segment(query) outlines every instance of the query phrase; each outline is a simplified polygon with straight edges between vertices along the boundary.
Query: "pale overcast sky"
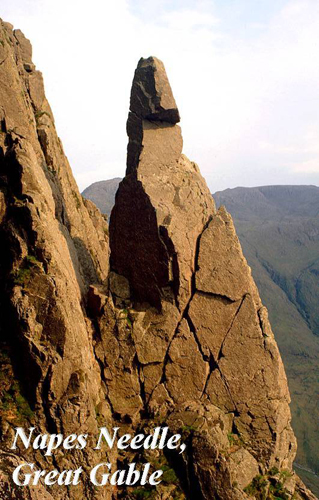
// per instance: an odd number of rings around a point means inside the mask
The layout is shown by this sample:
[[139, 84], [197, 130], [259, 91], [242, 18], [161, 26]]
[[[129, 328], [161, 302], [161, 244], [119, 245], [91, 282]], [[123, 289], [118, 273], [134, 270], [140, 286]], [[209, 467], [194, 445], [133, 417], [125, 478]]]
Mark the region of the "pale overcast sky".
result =
[[96, 181], [124, 175], [127, 140], [125, 126], [128, 111], [130, 88], [135, 67], [140, 57], [157, 56], [164, 62], [181, 115], [185, 154], [199, 164], [212, 192], [230, 187], [278, 184], [319, 184], [319, 0], [89, 0], [1, 0], [0, 16], [22, 30], [33, 44], [34, 62], [44, 75], [47, 96], [54, 112], [58, 131], [81, 190]]

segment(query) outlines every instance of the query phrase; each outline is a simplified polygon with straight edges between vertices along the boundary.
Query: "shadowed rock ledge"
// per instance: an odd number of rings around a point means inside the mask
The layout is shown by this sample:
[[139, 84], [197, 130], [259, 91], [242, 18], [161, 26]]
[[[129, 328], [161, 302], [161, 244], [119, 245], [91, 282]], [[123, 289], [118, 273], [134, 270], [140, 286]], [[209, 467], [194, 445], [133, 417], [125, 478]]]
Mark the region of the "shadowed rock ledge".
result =
[[[0, 390], [6, 404], [1, 407], [1, 461], [0, 494], [5, 499], [101, 499], [140, 498], [134, 489], [117, 487], [94, 488], [88, 481], [76, 487], [16, 488], [10, 476], [14, 467], [24, 458], [42, 468], [73, 469], [82, 465], [86, 472], [103, 460], [110, 460], [116, 468], [129, 462], [151, 463], [154, 468], [164, 467], [171, 475], [149, 494], [155, 499], [258, 499], [263, 488], [284, 498], [314, 499], [291, 469], [296, 447], [290, 424], [289, 395], [284, 370], [268, 320], [238, 241], [231, 218], [223, 208], [216, 212], [210, 193], [196, 165], [183, 156], [178, 112], [162, 62], [154, 58], [140, 61], [134, 77], [127, 128], [129, 137], [127, 173], [119, 188], [110, 223], [111, 258], [109, 270], [108, 229], [102, 216], [93, 204], [82, 200], [55, 130], [52, 112], [45, 97], [42, 78], [31, 61], [31, 45], [21, 32], [1, 21], [0, 36], [0, 242], [5, 254], [0, 267], [1, 325], [1, 367], [6, 379]], [[10, 452], [15, 425], [36, 427], [36, 432], [88, 433], [91, 440], [100, 426], [120, 427], [121, 432], [149, 431], [158, 425], [168, 425], [172, 433], [181, 432], [188, 447], [183, 455], [128, 452], [123, 456], [115, 450], [92, 451], [92, 447], [67, 453], [56, 452], [51, 461], [37, 450]]]

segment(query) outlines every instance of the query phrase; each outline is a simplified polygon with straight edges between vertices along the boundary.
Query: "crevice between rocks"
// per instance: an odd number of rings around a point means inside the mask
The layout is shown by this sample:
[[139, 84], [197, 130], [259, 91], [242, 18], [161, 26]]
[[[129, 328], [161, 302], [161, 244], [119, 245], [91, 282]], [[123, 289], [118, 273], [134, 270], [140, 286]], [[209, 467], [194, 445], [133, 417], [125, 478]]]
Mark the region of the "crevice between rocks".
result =
[[230, 326], [226, 333], [224, 338], [221, 344], [221, 346], [218, 353], [217, 360], [220, 360], [223, 355], [222, 350], [223, 352], [223, 347], [228, 336], [232, 329], [236, 319], [239, 313], [246, 298], [249, 294], [245, 294], [242, 298], [233, 318]]
[[195, 327], [194, 326], [189, 315], [189, 310], [190, 304], [196, 292], [196, 286], [195, 279], [196, 273], [198, 269], [198, 261], [199, 251], [200, 239], [212, 219], [212, 216], [210, 216], [204, 226], [202, 230], [198, 236], [196, 240], [194, 256], [193, 265], [193, 272], [191, 278], [191, 290], [189, 299], [182, 313], [179, 321], [175, 329], [174, 333], [170, 342], [167, 349], [163, 364], [163, 371], [162, 376], [160, 382], [164, 384], [167, 391], [165, 383], [166, 379], [166, 367], [169, 360], [169, 352], [171, 345], [175, 338], [177, 334], [182, 321], [184, 318], [187, 322], [190, 330], [193, 333], [194, 339], [198, 347], [200, 353], [205, 363], [209, 360], [208, 359], [203, 352], [202, 347], [197, 336]]

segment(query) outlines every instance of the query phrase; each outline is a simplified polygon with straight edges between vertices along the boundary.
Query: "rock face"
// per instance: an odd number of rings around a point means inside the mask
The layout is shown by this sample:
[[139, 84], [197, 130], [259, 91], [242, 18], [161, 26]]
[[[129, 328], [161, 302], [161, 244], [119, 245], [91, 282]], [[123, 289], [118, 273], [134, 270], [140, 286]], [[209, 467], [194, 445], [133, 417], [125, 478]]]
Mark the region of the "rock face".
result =
[[[293, 428], [298, 441], [298, 449], [296, 463], [303, 468], [314, 471], [314, 474], [304, 473], [314, 492], [319, 496], [319, 421], [312, 417], [319, 412], [319, 381], [317, 376], [319, 369], [319, 330], [316, 326], [319, 322], [319, 310], [317, 306], [319, 295], [319, 186], [266, 186], [255, 188], [236, 188], [213, 194], [217, 205], [223, 204], [231, 212], [244, 253], [251, 267], [263, 301], [269, 310], [269, 315], [282, 356], [288, 379], [292, 400]], [[303, 470], [298, 468], [298, 472], [303, 476]]]
[[[108, 275], [108, 231], [106, 223], [98, 210], [91, 202], [82, 200], [55, 130], [52, 112], [45, 96], [42, 77], [31, 61], [31, 44], [19, 30], [13, 31], [11, 26], [0, 21], [0, 169], [1, 217], [0, 242], [2, 257], [0, 265], [1, 341], [1, 353], [8, 353], [14, 369], [13, 380], [20, 380], [22, 394], [16, 392], [13, 384], [2, 390], [1, 399], [9, 402], [1, 407], [2, 439], [11, 445], [13, 433], [13, 424], [25, 419], [17, 402], [25, 398], [30, 403], [38, 431], [61, 432], [65, 434], [97, 431], [95, 407], [105, 398], [101, 385], [100, 369], [93, 352], [93, 329], [85, 314], [86, 295], [90, 283], [104, 284]], [[66, 458], [70, 465], [80, 461], [87, 463], [90, 458], [79, 452]], [[75, 495], [89, 496], [89, 487], [85, 485]], [[36, 497], [34, 491], [29, 498], [46, 498], [44, 494]], [[62, 468], [63, 458], [56, 457]], [[4, 488], [8, 497], [11, 490]]]
[[146, 301], [160, 309], [162, 299], [164, 295], [181, 310], [185, 307], [190, 297], [191, 289], [191, 280], [195, 267], [195, 258], [199, 236], [214, 211], [214, 204], [208, 189], [199, 172], [197, 165], [189, 161], [182, 153], [182, 139], [180, 127], [175, 124], [180, 118], [162, 63], [154, 58], [140, 60], [133, 81], [130, 111], [127, 126], [129, 138], [127, 166], [127, 174], [120, 186], [110, 221], [111, 255], [112, 267], [120, 274], [125, 276], [130, 282], [133, 297], [140, 302]]
[[[289, 395], [284, 370], [268, 319], [267, 311], [262, 305], [248, 266], [245, 260], [229, 214], [222, 208], [216, 213], [209, 191], [196, 166], [182, 154], [180, 130], [174, 120], [168, 121], [167, 114], [154, 116], [143, 101], [138, 109], [141, 89], [152, 89], [159, 94], [153, 97], [147, 93], [148, 102], [161, 101], [161, 94], [152, 83], [156, 80], [167, 82], [163, 65], [153, 58], [140, 61], [134, 77], [131, 96], [131, 107], [127, 128], [129, 137], [127, 173], [119, 188], [110, 222], [111, 268], [129, 281], [133, 306], [132, 339], [135, 346], [145, 401], [150, 413], [158, 413], [169, 420], [171, 427], [192, 425], [196, 428], [192, 440], [192, 451], [186, 465], [194, 464], [194, 472], [187, 477], [188, 494], [206, 498], [243, 498], [244, 492], [234, 486], [240, 473], [236, 464], [246, 461], [247, 485], [258, 472], [264, 474], [273, 467], [290, 470], [295, 453], [295, 440], [290, 426]], [[240, 460], [227, 450], [227, 437], [231, 436]], [[129, 409], [132, 419], [142, 403], [136, 400], [136, 406]], [[166, 90], [169, 109], [175, 105], [170, 91]], [[152, 312], [145, 302], [157, 308]], [[147, 86], [145, 74], [151, 80]]]
[[[316, 304], [319, 294], [319, 281], [315, 278], [319, 271], [319, 260], [315, 261], [319, 251], [319, 186], [265, 186], [256, 188], [235, 188], [212, 194], [217, 206], [224, 205], [233, 217], [237, 233], [263, 301], [268, 309], [271, 322], [284, 364], [292, 397], [291, 405], [293, 428], [298, 441], [298, 447], [295, 463], [299, 473], [315, 493], [319, 494], [319, 447], [319, 422], [311, 417], [319, 412], [317, 371], [319, 364], [319, 337], [316, 333], [316, 318], [319, 314]], [[115, 194], [121, 179], [117, 178], [91, 184], [82, 194], [93, 202], [104, 212], [109, 214], [115, 202]]]
[[[152, 58], [140, 61], [134, 77], [128, 126], [129, 137], [127, 174], [119, 189], [110, 224], [111, 265], [109, 270], [108, 230], [103, 217], [93, 204], [81, 198], [55, 130], [52, 112], [45, 98], [42, 77], [31, 62], [31, 46], [22, 33], [1, 22], [0, 29], [0, 183], [0, 244], [5, 253], [0, 266], [1, 320], [1, 372], [5, 374], [1, 395], [6, 404], [1, 406], [1, 460], [0, 493], [6, 498], [106, 499], [141, 498], [140, 490], [121, 487], [94, 488], [88, 480], [74, 487], [15, 488], [9, 475], [22, 457], [44, 469], [55, 467], [60, 471], [81, 466], [87, 471], [103, 460], [125, 466], [128, 462], [150, 462], [154, 468], [164, 467], [169, 474], [160, 486], [151, 492], [153, 498], [228, 499], [260, 498], [263, 490], [281, 492], [283, 498], [314, 498], [302, 485], [291, 469], [296, 447], [290, 425], [289, 396], [284, 370], [268, 320], [238, 241], [230, 216], [222, 209], [216, 212], [210, 193], [196, 165], [183, 156], [178, 112], [162, 62]], [[100, 454], [91, 446], [68, 453], [56, 452], [51, 461], [38, 450], [20, 450], [15, 454], [9, 451], [17, 424], [27, 427], [33, 424], [37, 433], [88, 434], [90, 443], [99, 426], [119, 427], [121, 432], [150, 431], [160, 424], [169, 426], [171, 433], [181, 432], [188, 448], [182, 455], [129, 452], [122, 454], [107, 450]]]

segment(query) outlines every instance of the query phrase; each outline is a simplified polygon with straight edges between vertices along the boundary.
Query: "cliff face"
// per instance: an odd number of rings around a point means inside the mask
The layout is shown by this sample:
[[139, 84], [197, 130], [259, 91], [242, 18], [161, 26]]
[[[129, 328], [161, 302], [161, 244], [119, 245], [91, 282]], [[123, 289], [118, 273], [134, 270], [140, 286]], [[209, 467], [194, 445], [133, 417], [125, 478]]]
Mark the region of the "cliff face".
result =
[[299, 466], [313, 471], [318, 475], [305, 473], [305, 479], [319, 495], [319, 421], [313, 418], [319, 411], [319, 381], [317, 376], [319, 369], [319, 332], [316, 326], [319, 318], [318, 300], [319, 294], [319, 187], [311, 186], [269, 186], [257, 188], [238, 188], [215, 193], [214, 197], [218, 205], [223, 204], [231, 212], [246, 257], [251, 267], [262, 298], [269, 310], [270, 318], [285, 366], [292, 398], [293, 427], [298, 441], [298, 450], [296, 461]]
[[[108, 250], [107, 225], [100, 213], [93, 204], [82, 200], [55, 130], [52, 112], [45, 97], [42, 76], [31, 62], [31, 44], [18, 29], [13, 32], [10, 25], [1, 22], [0, 43], [0, 121], [1, 125], [0, 144], [1, 219], [0, 246], [3, 251], [0, 270], [1, 288], [1, 338], [4, 352], [11, 358], [16, 379], [20, 380], [21, 390], [35, 412], [35, 421], [39, 429], [66, 434], [91, 432], [97, 429], [95, 408], [105, 397], [101, 387], [100, 369], [93, 352], [93, 330], [85, 312], [86, 294], [90, 283], [104, 283], [108, 274]], [[12, 442], [13, 428], [8, 422], [17, 422], [21, 416], [9, 399], [18, 397], [12, 385], [2, 391], [2, 397], [10, 402], [2, 408], [2, 431], [7, 443]], [[89, 460], [80, 455], [67, 457], [70, 463]]]
[[0, 490], [3, 498], [105, 498], [140, 498], [138, 492], [114, 487], [95, 488], [88, 481], [70, 488], [55, 486], [17, 489], [10, 478], [11, 470], [26, 457], [42, 468], [63, 469], [81, 466], [89, 471], [103, 456], [89, 447], [67, 453], [56, 452], [52, 459], [35, 450], [20, 450], [15, 455], [9, 450], [16, 425], [35, 426], [37, 432], [96, 435], [99, 426], [120, 427], [121, 431], [151, 430], [159, 424], [168, 425], [172, 432], [182, 432], [188, 447], [182, 455], [146, 456], [131, 452], [123, 456], [104, 449], [103, 458], [119, 465], [131, 461], [159, 463], [172, 473], [152, 494], [156, 499], [173, 498], [231, 499], [258, 498], [264, 488], [288, 498], [313, 498], [291, 471], [296, 445], [290, 425], [289, 397], [284, 370], [268, 320], [241, 249], [230, 217], [225, 210], [216, 211], [210, 194], [197, 166], [183, 155], [178, 111], [162, 63], [153, 57], [140, 61], [134, 77], [127, 130], [129, 137], [127, 174], [120, 186], [110, 221], [110, 271], [107, 224], [99, 211], [91, 202], [82, 200], [55, 130], [53, 116], [44, 94], [42, 77], [32, 64], [30, 44], [19, 30], [1, 22], [0, 35], [0, 241], [3, 254], [0, 271], [1, 315], [1, 370], [5, 375], [1, 390], [2, 471]]
[[[316, 333], [318, 311], [319, 282], [317, 278], [319, 266], [319, 186], [265, 186], [263, 187], [230, 189], [212, 194], [217, 206], [224, 205], [231, 214], [245, 256], [251, 269], [263, 302], [267, 306], [271, 323], [284, 363], [291, 395], [292, 424], [298, 443], [295, 466], [308, 485], [318, 496], [319, 492], [319, 441], [319, 422], [312, 416], [319, 413], [318, 384], [317, 376], [319, 364], [319, 337]], [[102, 213], [110, 214], [115, 202], [115, 195], [121, 179], [116, 178], [94, 183], [83, 191], [82, 195], [95, 203]]]

